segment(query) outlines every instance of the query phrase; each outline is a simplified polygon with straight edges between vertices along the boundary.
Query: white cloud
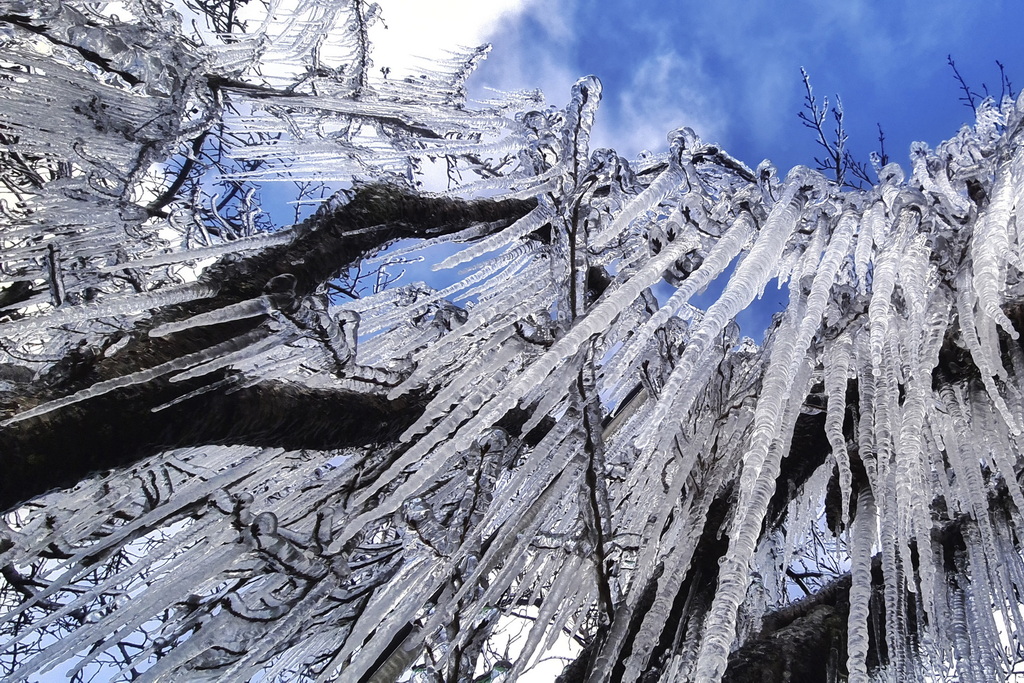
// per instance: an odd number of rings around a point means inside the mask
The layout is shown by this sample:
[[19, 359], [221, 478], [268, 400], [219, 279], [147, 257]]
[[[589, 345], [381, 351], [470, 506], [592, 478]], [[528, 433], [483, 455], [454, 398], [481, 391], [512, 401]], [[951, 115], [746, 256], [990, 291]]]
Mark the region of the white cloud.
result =
[[617, 110], [613, 121], [603, 125], [599, 120], [594, 142], [596, 146], [609, 146], [617, 148], [619, 152], [631, 156], [644, 149], [663, 152], [667, 147], [667, 133], [683, 126], [692, 127], [704, 140], [720, 142], [726, 133], [728, 121], [715, 84], [705, 71], [699, 57], [684, 58], [675, 51], [669, 51], [649, 57], [638, 65], [627, 90], [610, 94], [617, 99]]
[[582, 75], [566, 66], [567, 61], [556, 52], [548, 51], [540, 51], [508, 50], [506, 45], [505, 49], [493, 49], [478, 78], [470, 82], [470, 86], [477, 86], [473, 93], [478, 97], [487, 96], [482, 88], [492, 88], [505, 91], [528, 90], [541, 90], [549, 104], [562, 106], [568, 101], [571, 86]]
[[382, 10], [383, 21], [374, 28], [372, 34], [374, 63], [379, 67], [388, 66], [398, 73], [417, 64], [417, 58], [430, 59], [443, 58], [448, 51], [462, 47], [474, 47], [487, 42], [499, 26], [525, 11], [534, 0], [490, 0], [484, 3], [477, 0], [444, 0], [426, 3], [422, 0], [378, 0]]
[[492, 88], [505, 91], [522, 90], [541, 90], [549, 103], [560, 106], [568, 101], [570, 88], [577, 79], [584, 75], [573, 68], [572, 48], [578, 38], [570, 22], [574, 9], [574, 0], [532, 0], [523, 4], [519, 13], [506, 13], [493, 28], [487, 39], [496, 45], [479, 73], [469, 84], [477, 89], [477, 96], [483, 96], [482, 88]]
[[[489, 55], [482, 69], [470, 81], [471, 96], [481, 99], [490, 97], [487, 87], [505, 91], [522, 90], [541, 90], [551, 103], [561, 105], [568, 99], [570, 86], [580, 75], [566, 67], [565, 47], [574, 37], [567, 17], [571, 15], [571, 0], [490, 0], [485, 3], [478, 0], [441, 0], [433, 3], [420, 0], [380, 0], [383, 21], [372, 29], [373, 61], [377, 67], [389, 66], [395, 72], [421, 67], [429, 60], [446, 58], [449, 51], [494, 42], [500, 44]], [[523, 26], [528, 17], [535, 30], [531, 32]]]

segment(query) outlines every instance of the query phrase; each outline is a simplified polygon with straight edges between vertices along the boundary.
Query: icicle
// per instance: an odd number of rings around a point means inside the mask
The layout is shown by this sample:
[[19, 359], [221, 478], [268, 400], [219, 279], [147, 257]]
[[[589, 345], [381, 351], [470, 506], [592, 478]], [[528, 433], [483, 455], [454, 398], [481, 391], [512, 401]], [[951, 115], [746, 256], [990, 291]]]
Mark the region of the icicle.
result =
[[868, 683], [869, 679], [866, 663], [869, 645], [868, 622], [872, 589], [872, 548], [875, 542], [876, 514], [874, 499], [869, 488], [864, 485], [858, 495], [857, 516], [853, 526], [851, 554], [851, 574], [852, 580], [849, 595], [850, 606], [848, 619], [847, 664], [851, 683]]
[[[804, 171], [796, 168], [787, 180], [786, 191], [781, 201], [777, 203], [746, 259], [738, 265], [720, 297], [708, 310], [698, 329], [692, 335], [680, 360], [663, 386], [662, 396], [651, 415], [650, 421], [656, 427], [664, 423], [670, 414], [683, 416], [688, 412], [699, 388], [703, 385], [701, 373], [707, 372], [710, 365], [706, 356], [712, 349], [712, 341], [720, 334], [726, 323], [752, 302], [758, 290], [770, 279], [774, 265], [792, 231], [796, 228], [797, 218], [805, 200], [799, 191]], [[651, 447], [656, 439], [663, 437], [653, 427], [637, 446], [643, 450]]]
[[994, 601], [993, 580], [993, 573], [990, 568], [989, 557], [996, 561], [995, 546], [985, 539], [983, 534], [967, 527], [963, 534], [966, 543], [969, 568], [963, 564], [958, 567], [964, 576], [970, 576], [965, 593], [965, 599], [971, 644], [972, 656], [981, 664], [980, 669], [989, 673], [1006, 674], [1002, 666], [1001, 648], [994, 619], [994, 609], [1001, 609], [999, 603]]
[[862, 296], [867, 293], [870, 284], [868, 276], [869, 269], [874, 251], [874, 244], [875, 236], [880, 230], [885, 210], [881, 202], [875, 202], [865, 211], [859, 224], [856, 245], [854, 249], [854, 267], [856, 275], [858, 290]]
[[[362, 261], [362, 265], [366, 267], [387, 266], [401, 264], [421, 263], [426, 259], [421, 253], [433, 247], [458, 242], [471, 241], [488, 236], [506, 225], [506, 220], [490, 223], [477, 223], [466, 229], [452, 233], [421, 239], [411, 239], [402, 247], [393, 246], [379, 252], [368, 254]], [[363, 305], [369, 300], [392, 294], [398, 290], [405, 290], [405, 286], [380, 291], [362, 298], [347, 302], [342, 305], [349, 307]]]
[[[666, 267], [695, 246], [693, 241], [681, 238], [668, 246], [641, 268], [632, 278], [604, 296], [601, 301], [564, 336], [503, 390], [481, 404], [479, 411], [467, 422], [459, 428], [459, 434], [450, 438], [447, 431], [435, 430], [419, 440], [374, 484], [365, 489], [356, 500], [356, 504], [362, 504], [412, 463], [419, 463], [417, 470], [383, 503], [374, 511], [365, 513], [354, 519], [347, 528], [348, 537], [367, 522], [397, 508], [398, 502], [409, 496], [430, 480], [451, 454], [467, 448], [482, 428], [496, 423], [501, 416], [515, 405], [524, 391], [540, 384], [551, 371], [580, 348], [585, 341], [606, 328], [622, 310], [639, 296], [641, 291], [656, 282]], [[443, 440], [447, 441], [441, 454], [435, 453], [428, 461], [422, 458]]]
[[[930, 192], [947, 201], [960, 215], [967, 215], [970, 205], [968, 199], [955, 191], [952, 186], [945, 166], [940, 158], [929, 153], [928, 146], [921, 142], [912, 142], [911, 147], [911, 157], [914, 170], [913, 179], [920, 183], [925, 191]], [[933, 167], [935, 172], [931, 172]]]
[[[265, 665], [265, 661], [274, 650], [304, 632], [309, 619], [313, 617], [330, 594], [336, 587], [335, 581], [325, 574], [296, 604], [288, 605], [286, 616], [276, 620], [266, 634], [249, 643], [243, 656], [229, 668], [218, 673], [218, 677], [228, 680], [251, 680]], [[215, 633], [220, 629], [210, 629]]]
[[852, 344], [848, 333], [843, 333], [831, 343], [825, 356], [824, 371], [825, 392], [827, 399], [826, 432], [839, 473], [841, 505], [841, 517], [844, 529], [849, 527], [849, 504], [852, 493], [852, 474], [843, 426], [845, 421], [846, 409], [846, 398], [852, 349]]
[[369, 334], [389, 326], [394, 321], [405, 321], [425, 312], [431, 304], [450, 297], [455, 294], [489, 278], [498, 278], [503, 285], [507, 281], [509, 273], [502, 273], [502, 271], [515, 271], [519, 262], [527, 256], [534, 254], [538, 248], [535, 244], [527, 243], [512, 249], [487, 263], [481, 265], [472, 275], [441, 290], [435, 291], [426, 296], [419, 298], [412, 304], [399, 310], [385, 318], [378, 319], [371, 325], [363, 325], [363, 334]]
[[437, 332], [427, 334], [420, 339], [413, 338], [414, 344], [393, 348], [360, 348], [360, 359], [372, 358], [404, 357], [411, 352], [411, 357], [416, 367], [406, 380], [392, 390], [392, 396], [397, 396], [413, 390], [429, 382], [436, 382], [464, 363], [473, 360], [465, 356], [465, 348], [459, 345], [467, 339], [473, 340], [471, 348], [484, 352], [503, 343], [516, 333], [515, 322], [521, 316], [536, 310], [541, 300], [542, 293], [523, 291], [526, 301], [510, 310], [497, 314], [497, 319], [490, 319], [486, 313], [479, 318], [475, 316], [480, 307], [473, 309], [473, 316], [468, 321], [447, 334], [443, 339], [432, 346], [424, 348], [426, 342], [434, 341]]
[[217, 325], [244, 319], [262, 316], [268, 314], [273, 308], [267, 296], [262, 296], [255, 299], [244, 301], [191, 317], [181, 321], [162, 324], [150, 330], [149, 335], [153, 337], [162, 337], [199, 327]]
[[268, 335], [260, 335], [264, 338], [232, 351], [222, 350], [220, 354], [202, 363], [196, 364], [170, 377], [170, 382], [180, 382], [206, 375], [216, 370], [238, 364], [244, 361], [249, 360], [263, 353], [287, 342], [295, 338], [295, 332], [287, 328], [281, 331]]
[[[478, 357], [471, 360], [457, 378], [435, 396], [419, 419], [405, 431], [406, 438], [410, 439], [415, 435], [424, 433], [442, 418], [449, 418], [456, 410], [460, 416], [471, 417], [478, 401], [487, 394], [486, 388], [493, 382], [500, 386], [501, 378], [509, 362], [521, 352], [519, 344], [513, 343], [502, 343], [488, 351], [479, 353]], [[388, 396], [396, 396], [404, 394], [396, 387]], [[473, 383], [465, 382], [465, 377], [473, 377]]]
[[[872, 355], [872, 372], [876, 379], [876, 394], [874, 403], [877, 456], [877, 473], [870, 483], [879, 506], [880, 532], [884, 585], [886, 642], [891, 667], [898, 678], [905, 677], [907, 664], [906, 651], [906, 617], [904, 591], [908, 588], [898, 546], [899, 540], [897, 494], [897, 464], [893, 460], [900, 427], [899, 394], [899, 382], [897, 376], [898, 355], [895, 350], [890, 328], [886, 332], [877, 356]], [[888, 304], [876, 294], [870, 306], [875, 308], [875, 299], [879, 299], [888, 314]], [[873, 355], [876, 339], [872, 329], [871, 350]]]
[[546, 189], [555, 189], [554, 181], [563, 173], [564, 169], [559, 166], [555, 166], [541, 173], [537, 174], [519, 173], [512, 173], [463, 184], [455, 187], [446, 192], [438, 193], [437, 196], [479, 196], [483, 193], [499, 192], [502, 198], [533, 197], [542, 195]]
[[137, 268], [147, 268], [173, 264], [188, 261], [196, 261], [221, 256], [286, 244], [296, 237], [291, 229], [287, 229], [229, 241], [214, 245], [167, 253], [101, 267], [101, 272], [109, 272]]
[[966, 283], [967, 277], [965, 270], [957, 278], [956, 304], [961, 336], [974, 361], [978, 365], [986, 390], [1001, 416], [1014, 435], [1018, 435], [1024, 430], [1018, 417], [1007, 406], [993, 378], [997, 376], [1005, 377], [1005, 370], [1000, 359], [998, 346], [991, 345], [983, 346], [979, 338], [974, 313], [973, 293]]
[[633, 221], [646, 212], [652, 210], [685, 180], [686, 176], [683, 166], [670, 162], [669, 167], [665, 170], [642, 192], [629, 202], [616, 216], [614, 220], [597, 234], [591, 237], [591, 248], [599, 249], [607, 245], [620, 236]]
[[1011, 168], [1013, 192], [1013, 207], [1014, 239], [1011, 245], [1011, 261], [1018, 270], [1024, 270], [1024, 156], [1018, 148], [1014, 156]]
[[435, 271], [450, 268], [467, 262], [512, 243], [526, 236], [540, 228], [551, 220], [553, 213], [549, 206], [542, 204], [517, 221], [513, 225], [454, 254], [431, 268]]
[[[105, 381], [11, 417], [6, 425], [133, 385], [193, 379], [153, 411], [210, 391], [236, 390], [275, 377], [315, 390], [358, 392], [372, 402], [410, 402], [423, 411], [401, 439], [327, 452], [268, 452], [213, 446], [161, 455], [10, 511], [0, 526], [0, 563], [39, 581], [0, 616], [15, 681], [62, 673], [163, 679], [397, 678], [418, 656], [453, 673], [456, 653], [525, 601], [542, 607], [514, 677], [578, 622], [576, 611], [615, 610], [593, 659], [592, 678], [640, 680], [656, 666], [662, 679], [712, 681], [721, 674], [736, 634], [747, 637], [767, 601], [783, 599], [785, 561], [813, 521], [829, 461], [792, 501], [786, 538], [762, 538], [767, 508], [811, 384], [822, 382], [828, 399], [824, 430], [839, 470], [840, 514], [852, 537], [848, 669], [854, 681], [867, 677], [868, 618], [885, 619], [891, 665], [875, 674], [914, 680], [938, 673], [983, 681], [1001, 673], [998, 623], [1005, 618], [1014, 647], [1024, 625], [1018, 601], [1024, 568], [1013, 551], [1024, 501], [1018, 481], [1024, 360], [1002, 307], [1019, 295], [1024, 157], [1016, 142], [1021, 113], [982, 107], [977, 124], [932, 156], [916, 147], [915, 178], [907, 187], [897, 166], [882, 169], [880, 187], [847, 194], [800, 170], [779, 184], [766, 164], [756, 176], [686, 130], [673, 134], [671, 153], [639, 159], [637, 176], [609, 151], [586, 158], [597, 81], [581, 82], [568, 109], [513, 116], [511, 106], [537, 107], [525, 97], [477, 108], [465, 106], [464, 72], [482, 53], [405, 78], [377, 78], [368, 65], [365, 26], [375, 11], [361, 2], [275, 1], [246, 35], [213, 36], [200, 56], [148, 40], [144, 55], [137, 36], [170, 35], [178, 18], [130, 0], [114, 33], [100, 12], [46, 7], [47, 30], [61, 35], [53, 58], [36, 47], [41, 38], [12, 23], [0, 40], [10, 52], [0, 118], [15, 139], [10, 150], [43, 160], [45, 188], [22, 205], [4, 208], [5, 287], [31, 288], [0, 327], [16, 377], [32, 362], [51, 362], [80, 341], [101, 346], [113, 363], [132, 360], [106, 329], [136, 324], [133, 313], [215, 294], [213, 285], [171, 286], [170, 264], [240, 252], [271, 257], [284, 232], [213, 245], [187, 197], [167, 197], [171, 220], [145, 215], [150, 183], [141, 173], [179, 142], [211, 130], [240, 177], [413, 177], [411, 158], [459, 154], [459, 166], [495, 176], [468, 188], [551, 203], [515, 223], [496, 221], [379, 253], [380, 264], [439, 245], [480, 240], [447, 263], [474, 259], [475, 270], [458, 283], [397, 289], [329, 310], [320, 299], [279, 304], [265, 296], [171, 323], [158, 314], [139, 328], [160, 336], [230, 321], [252, 322], [252, 332], [202, 351]], [[736, 492], [718, 591], [702, 636], [704, 605], [685, 612], [674, 635], [664, 624], [690, 596], [680, 595], [712, 503], [728, 485]], [[606, 478], [611, 605], [577, 575], [592, 562], [580, 519], [594, 475]], [[595, 397], [622, 410], [599, 430], [608, 471], [587, 471], [582, 409], [571, 390], [586, 352], [601, 359]], [[790, 303], [761, 350], [737, 340], [731, 325], [773, 279], [789, 281]], [[704, 315], [687, 302], [739, 259], [723, 293]], [[940, 535], [947, 523], [959, 525], [968, 545], [947, 575]], [[881, 540], [885, 609], [869, 610], [873, 540]], [[849, 510], [854, 488], [847, 437], [855, 438], [866, 475], [855, 516]], [[959, 188], [976, 177], [992, 202], [974, 219]], [[512, 419], [520, 437], [492, 451], [477, 440]], [[966, 346], [982, 377], [938, 366]], [[251, 187], [234, 196], [243, 233], [254, 229]], [[678, 290], [658, 312], [649, 292], [668, 271]], [[595, 303], [579, 295], [599, 266], [612, 281]], [[141, 82], [135, 86], [81, 58], [83, 46]], [[844, 432], [850, 377], [857, 380], [859, 423]], [[129, 297], [124, 271], [142, 272], [148, 293]], [[560, 224], [578, 216], [574, 255]], [[353, 18], [353, 27], [326, 39], [317, 32]], [[239, 231], [215, 205], [212, 217], [228, 233]], [[1009, 497], [1012, 529], [991, 496]], [[51, 265], [53, 311], [40, 266]], [[412, 522], [413, 508], [430, 513], [433, 526]], [[532, 238], [552, 221], [552, 244]], [[752, 561], [770, 563], [753, 586]], [[205, 74], [226, 75], [211, 94]], [[959, 663], [939, 672], [952, 646]], [[98, 290], [102, 303], [75, 305]], [[50, 130], [34, 124], [55, 110]], [[220, 96], [237, 105], [221, 117]], [[665, 247], [651, 258], [649, 237]]]
[[[899, 509], [897, 536], [904, 567], [914, 567], [911, 546], [916, 543], [917, 567], [921, 585], [920, 606], [929, 625], [936, 623], [937, 618], [935, 598], [938, 588], [935, 566], [930, 560], [933, 553], [932, 544], [930, 502], [925, 451], [926, 415], [934, 399], [931, 368], [937, 366], [939, 352], [950, 313], [949, 306], [935, 305], [927, 324], [923, 313], [911, 316], [912, 336], [918, 339], [918, 349], [911, 349], [910, 376], [904, 383], [903, 421], [900, 426], [896, 448], [896, 492]], [[908, 590], [914, 591], [914, 581], [911, 573], [908, 579]]]
[[[790, 433], [811, 380], [810, 364], [804, 360], [798, 371], [792, 374], [792, 362], [788, 355], [804, 344], [798, 342], [786, 346], [786, 352], [772, 354], [761, 395], [758, 401], [751, 440], [744, 458], [738, 486], [739, 496], [731, 526], [729, 547], [720, 564], [718, 588], [706, 621], [704, 637], [701, 643], [695, 676], [697, 680], [718, 681], [724, 673], [735, 634], [738, 609], [745, 597], [750, 579], [749, 566], [785, 452], [779, 437], [781, 433]], [[786, 327], [796, 324], [798, 319], [791, 306], [779, 336], [787, 335]]]
[[[1008, 163], [1004, 163], [996, 170], [990, 203], [977, 219], [970, 243], [973, 262], [973, 279], [974, 291], [981, 312], [997, 324], [1013, 339], [1018, 339], [1018, 333], [1000, 307], [1005, 280], [1006, 259], [1010, 250], [1009, 231], [1010, 216], [1013, 203], [1012, 177]], [[991, 363], [995, 368], [998, 363]]]
[[514, 666], [509, 675], [509, 680], [517, 680], [524, 672], [526, 667], [544, 636], [547, 627], [555, 618], [570, 588], [579, 585], [579, 578], [577, 573], [582, 563], [582, 558], [578, 556], [572, 556], [561, 568], [553, 584], [546, 593], [540, 607], [536, 621], [531, 629], [521, 652]]
[[[561, 614], [554, 619], [547, 630], [548, 637], [541, 647], [541, 652], [548, 652], [557, 645], [557, 640], [561, 637], [567, 637], [571, 639], [581, 627], [583, 619], [576, 616], [580, 614], [586, 614], [599, 607], [596, 599], [594, 586], [586, 584], [577, 587], [569, 599], [564, 600], [560, 608]], [[572, 630], [568, 627], [570, 620], [577, 622]]]
[[[898, 219], [899, 225], [894, 240], [882, 250], [874, 268], [873, 287], [868, 311], [869, 319], [869, 331], [871, 358], [880, 359], [884, 356], [883, 347], [887, 342], [892, 322], [892, 306], [891, 301], [895, 288], [898, 264], [913, 217], [910, 211], [903, 211]], [[873, 373], [878, 373], [877, 366]]]
[[[646, 611], [640, 629], [640, 635], [634, 640], [634, 648], [626, 662], [626, 667], [622, 680], [631, 683], [637, 680], [647, 666], [651, 654], [658, 641], [657, 637], [664, 628], [681, 586], [687, 575], [694, 550], [704, 528], [698, 524], [691, 524], [675, 547], [667, 549], [664, 571], [657, 582], [657, 590], [654, 602]], [[615, 665], [606, 658], [602, 663], [603, 680], [608, 680]], [[704, 517], [708, 510], [703, 509]]]
[[589, 154], [589, 142], [596, 112], [601, 99], [603, 87], [599, 79], [594, 76], [584, 76], [571, 87], [570, 102], [567, 108], [566, 124], [563, 129], [563, 158], [572, 157], [571, 169], [567, 169], [573, 181], [588, 168]]
[[633, 364], [633, 360], [652, 338], [656, 330], [661, 328], [676, 311], [723, 272], [728, 265], [739, 253], [754, 231], [753, 219], [748, 212], [742, 212], [729, 229], [716, 243], [702, 263], [680, 286], [663, 306], [629, 338], [613, 360], [614, 365], [607, 372], [605, 380], [608, 385], [617, 385], [625, 374]]
[[191, 399], [214, 391], [218, 391], [239, 382], [236, 376], [230, 376], [199, 388], [154, 407], [150, 409], [151, 412], [156, 413], [184, 402]]
[[45, 313], [28, 317], [24, 319], [0, 324], [0, 336], [8, 338], [73, 322], [138, 313], [147, 310], [183, 303], [197, 299], [214, 297], [217, 293], [219, 288], [214, 284], [199, 282], [161, 289], [156, 291], [76, 306], [67, 306]]
[[181, 371], [206, 363], [213, 362], [224, 354], [238, 351], [264, 339], [268, 334], [266, 330], [258, 329], [214, 346], [150, 368], [110, 380], [98, 382], [74, 394], [45, 403], [20, 413], [0, 423], [4, 427], [14, 423], [46, 414], [55, 410], [123, 388], [148, 382], [172, 372]]
[[962, 589], [951, 580], [947, 592], [951, 614], [951, 622], [949, 629], [956, 658], [956, 673], [964, 681], [971, 683], [982, 680], [975, 671], [976, 656], [972, 653], [971, 642], [964, 595]]
[[[698, 447], [675, 453], [674, 463], [646, 464], [633, 471], [671, 472], [671, 486], [660, 496], [642, 496], [649, 506], [638, 506], [636, 521], [641, 525], [635, 531], [641, 538], [641, 551], [637, 559], [638, 570], [633, 580], [635, 585], [646, 585], [653, 580], [660, 555], [667, 563], [659, 579], [655, 603], [648, 609], [640, 629], [646, 637], [636, 639], [637, 643], [628, 663], [629, 670], [636, 676], [645, 667], [668, 612], [686, 574], [692, 553], [702, 532], [712, 498], [704, 495], [697, 500], [680, 495], [691, 476], [691, 471], [698, 459]], [[618, 657], [628, 632], [623, 621], [603, 646], [597, 670], [603, 671], [606, 679], [614, 667], [612, 661]], [[706, 421], [692, 440], [695, 446], [702, 446], [713, 432], [713, 425]], [[628, 621], [639, 605], [641, 593], [633, 592], [627, 600], [627, 609], [621, 618]], [[632, 477], [626, 484], [626, 490], [650, 490], [647, 485]], [[621, 528], [626, 532], [625, 520], [616, 519]], [[662, 483], [659, 475], [658, 486]]]
[[[463, 584], [447, 603], [440, 606], [423, 627], [426, 632], [430, 632], [448, 622], [459, 603], [481, 578], [492, 575], [498, 564], [504, 562], [514, 546], [524, 538], [533, 538], [538, 524], [553, 506], [558, 506], [570, 491], [578, 487], [582, 470], [578, 464], [574, 466], [568, 466], [552, 478], [535, 500], [531, 500], [519, 518], [511, 518], [494, 536], [497, 542], [491, 544], [471, 574], [463, 578]], [[480, 542], [476, 539], [467, 539], [452, 560], [457, 561], [470, 545]], [[487, 588], [492, 596], [507, 589], [508, 585], [492, 585]], [[515, 577], [507, 574], [504, 579], [510, 583]]]
[[[346, 676], [362, 676], [373, 663], [380, 648], [387, 644], [394, 632], [415, 620], [416, 614], [421, 610], [426, 598], [440, 587], [447, 577], [444, 572], [434, 572], [431, 563], [424, 558], [418, 562], [413, 562], [396, 576], [390, 584], [373, 595], [346, 639], [344, 645], [324, 669], [322, 674], [316, 679], [318, 683], [330, 680], [337, 669], [352, 653], [355, 647], [364, 646], [345, 667]], [[373, 647], [363, 643], [369, 638], [386, 641]]]

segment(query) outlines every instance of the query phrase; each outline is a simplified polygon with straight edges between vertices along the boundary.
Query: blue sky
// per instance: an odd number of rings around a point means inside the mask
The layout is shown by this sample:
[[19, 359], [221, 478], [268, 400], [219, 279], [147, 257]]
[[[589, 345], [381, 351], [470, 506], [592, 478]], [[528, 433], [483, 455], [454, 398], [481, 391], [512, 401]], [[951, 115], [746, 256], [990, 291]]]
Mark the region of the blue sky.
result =
[[[999, 92], [998, 58], [1016, 87], [1024, 84], [1024, 8], [1017, 2], [802, 0], [768, 2], [728, 0], [710, 2], [546, 0], [498, 0], [488, 3], [443, 0], [424, 4], [437, 25], [404, 42], [411, 49], [489, 41], [495, 48], [471, 82], [478, 94], [485, 86], [501, 89], [542, 88], [552, 104], [564, 104], [572, 81], [592, 73], [604, 82], [605, 92], [594, 141], [630, 157], [643, 148], [663, 150], [666, 131], [686, 124], [752, 166], [769, 157], [784, 172], [797, 163], [812, 165], [817, 152], [812, 134], [796, 119], [804, 98], [799, 68], [807, 68], [818, 96], [841, 94], [852, 149], [864, 162], [877, 145], [876, 122], [885, 130], [887, 151], [894, 160], [905, 164], [910, 143], [920, 139], [932, 146], [952, 135], [973, 116], [958, 100], [960, 93], [945, 56], [952, 54], [967, 81], [979, 89], [983, 81]], [[400, 0], [382, 0], [384, 19], [397, 34], [415, 11]], [[423, 27], [422, 15], [412, 25]]]
[[[593, 146], [610, 146], [629, 158], [644, 148], [664, 152], [667, 131], [686, 125], [754, 168], [763, 158], [773, 160], [782, 175], [797, 163], [812, 166], [821, 153], [812, 134], [797, 118], [805, 97], [799, 68], [809, 71], [817, 98], [842, 96], [851, 153], [864, 164], [878, 147], [877, 123], [883, 127], [889, 158], [907, 167], [910, 142], [921, 140], [933, 147], [973, 120], [973, 113], [959, 101], [961, 92], [946, 57], [952, 55], [963, 77], [978, 91], [985, 82], [994, 94], [999, 94], [999, 59], [1016, 90], [1024, 84], [1024, 7], [1012, 2], [815, 0], [686, 2], [625, 0], [492, 0], [486, 4], [469, 0], [380, 0], [387, 29], [378, 29], [377, 65], [402, 62], [399, 52], [431, 56], [440, 48], [491, 42], [494, 50], [470, 81], [472, 95], [487, 97], [487, 89], [543, 89], [550, 104], [565, 105], [572, 82], [587, 74], [597, 75], [604, 83], [604, 98], [594, 131]], [[771, 315], [785, 303], [785, 294], [770, 286], [763, 302], [739, 320], [744, 333], [759, 338]]]

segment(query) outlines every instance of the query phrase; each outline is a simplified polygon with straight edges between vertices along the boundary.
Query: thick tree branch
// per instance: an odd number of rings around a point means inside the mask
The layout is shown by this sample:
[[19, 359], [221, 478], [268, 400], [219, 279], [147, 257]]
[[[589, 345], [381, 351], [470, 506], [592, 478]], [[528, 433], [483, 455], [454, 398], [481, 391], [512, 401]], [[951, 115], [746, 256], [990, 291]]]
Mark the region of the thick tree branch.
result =
[[422, 414], [422, 402], [414, 400], [389, 401], [372, 394], [338, 390], [315, 389], [288, 382], [265, 382], [230, 393], [215, 390], [155, 412], [150, 408], [183, 395], [198, 384], [160, 381], [120, 390], [37, 417], [12, 424], [0, 431], [0, 450], [4, 475], [0, 480], [0, 509], [7, 509], [55, 487], [71, 486], [91, 473], [129, 465], [168, 448], [212, 444], [237, 444], [290, 449], [330, 449], [384, 442], [393, 438]]
[[[285, 384], [262, 385], [231, 393], [212, 392], [153, 414], [151, 410], [217, 378], [174, 383], [163, 378], [87, 400], [0, 429], [0, 465], [6, 473], [0, 486], [0, 508], [6, 509], [56, 486], [72, 484], [93, 471], [127, 465], [163, 448], [206, 443], [237, 443], [294, 448], [333, 448], [370, 443], [411, 423], [420, 412], [415, 405], [389, 403], [369, 394], [318, 391]], [[101, 349], [76, 349], [41, 381], [10, 398], [3, 407], [7, 417], [106, 380], [116, 379], [256, 332], [262, 318], [192, 329], [165, 337], [149, 337], [152, 327], [260, 296], [269, 280], [288, 273], [294, 280], [296, 297], [306, 296], [367, 254], [398, 239], [455, 233], [477, 223], [492, 224], [494, 231], [526, 214], [535, 204], [530, 201], [465, 200], [423, 197], [392, 186], [368, 185], [357, 190], [350, 202], [335, 210], [322, 211], [298, 226], [293, 241], [244, 258], [228, 257], [211, 266], [201, 277], [219, 290], [216, 296], [158, 310], [131, 332], [127, 346], [108, 357]]]

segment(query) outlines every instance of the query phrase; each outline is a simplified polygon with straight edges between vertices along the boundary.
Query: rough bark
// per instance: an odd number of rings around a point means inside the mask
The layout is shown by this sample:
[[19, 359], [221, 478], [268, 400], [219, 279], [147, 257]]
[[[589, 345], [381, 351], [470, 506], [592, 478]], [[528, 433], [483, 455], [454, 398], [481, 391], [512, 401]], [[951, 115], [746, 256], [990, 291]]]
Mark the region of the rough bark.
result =
[[14, 424], [0, 432], [0, 450], [4, 475], [0, 482], [0, 509], [7, 509], [56, 487], [69, 487], [93, 472], [129, 465], [168, 448], [212, 444], [235, 444], [285, 448], [291, 450], [340, 448], [384, 442], [394, 438], [422, 413], [422, 404], [415, 400], [390, 401], [368, 393], [312, 389], [296, 383], [266, 382], [230, 393], [214, 391], [153, 413], [152, 408], [189, 390], [164, 380], [143, 387], [113, 392], [42, 416]]

